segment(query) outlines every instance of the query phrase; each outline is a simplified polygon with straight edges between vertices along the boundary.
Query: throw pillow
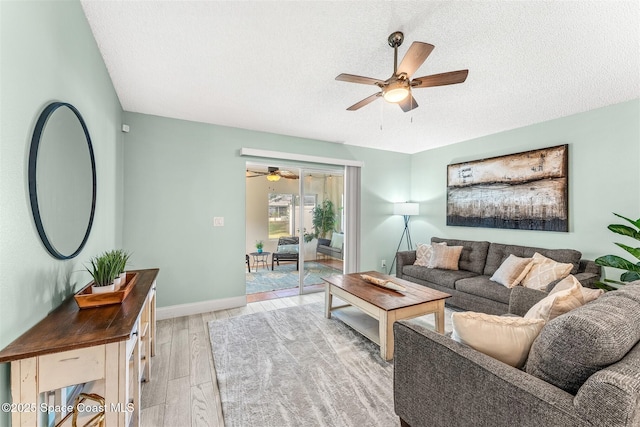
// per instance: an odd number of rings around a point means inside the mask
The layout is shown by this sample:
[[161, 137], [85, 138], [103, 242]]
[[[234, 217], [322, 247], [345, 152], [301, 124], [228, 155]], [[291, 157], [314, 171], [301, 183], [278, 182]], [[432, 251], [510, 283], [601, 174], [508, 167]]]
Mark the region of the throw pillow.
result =
[[341, 249], [343, 245], [344, 239], [344, 234], [340, 233], [334, 232], [331, 239], [330, 243], [330, 247]]
[[[431, 258], [432, 252], [432, 244], [426, 244], [418, 243], [416, 251], [416, 260], [413, 265], [422, 266], [427, 267]], [[441, 243], [433, 243], [433, 245], [441, 245], [446, 246], [446, 241]]]
[[519, 284], [527, 274], [531, 268], [533, 262], [533, 258], [521, 258], [511, 254], [499, 267], [490, 279], [507, 287], [511, 288]]
[[460, 246], [432, 245], [432, 254], [427, 267], [430, 268], [437, 268], [449, 270], [458, 270], [458, 264], [461, 253], [464, 247]]
[[523, 280], [522, 285], [529, 288], [540, 290], [545, 290], [547, 285], [552, 282], [566, 277], [571, 271], [573, 264], [569, 263], [559, 263], [536, 252], [533, 257], [533, 263], [530, 270]]
[[567, 312], [584, 304], [584, 299], [582, 295], [580, 283], [576, 281], [569, 289], [562, 290], [548, 295], [529, 309], [524, 318], [529, 319], [536, 318], [545, 320], [547, 322]]
[[573, 275], [569, 275], [564, 279], [556, 284], [556, 286], [551, 290], [549, 294], [551, 295], [555, 293], [569, 289], [577, 284], [577, 285], [581, 291], [583, 299], [585, 304], [596, 299], [601, 296], [605, 292], [601, 289], [595, 289], [583, 287], [579, 281]]
[[525, 364], [532, 344], [545, 324], [543, 319], [526, 319], [519, 317], [500, 316], [471, 312], [452, 313], [453, 332], [451, 336], [454, 340], [467, 345], [485, 354], [512, 366], [519, 368]]

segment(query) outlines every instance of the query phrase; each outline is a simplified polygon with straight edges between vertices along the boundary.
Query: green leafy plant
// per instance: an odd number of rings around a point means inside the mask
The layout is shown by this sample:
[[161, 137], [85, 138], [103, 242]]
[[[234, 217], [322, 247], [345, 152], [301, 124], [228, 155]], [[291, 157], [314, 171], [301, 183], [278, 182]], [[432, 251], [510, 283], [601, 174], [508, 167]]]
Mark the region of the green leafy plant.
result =
[[257, 240], [255, 245], [258, 250], [263, 249], [264, 245], [263, 241], [261, 240]]
[[[620, 280], [605, 279], [604, 282], [597, 282], [596, 286], [607, 291], [614, 290], [629, 282], [640, 280], [640, 262], [634, 263], [616, 255], [606, 255], [596, 259], [595, 263], [601, 266], [627, 270], [620, 276]], [[612, 232], [640, 241], [640, 219], [634, 221], [621, 215], [614, 213], [618, 217], [623, 219], [633, 225], [633, 227], [622, 224], [612, 224], [607, 227]], [[618, 246], [640, 261], [640, 247], [633, 247], [620, 243], [614, 243]]]
[[[313, 236], [309, 241], [313, 239], [313, 237], [317, 238], [325, 238], [328, 232], [334, 230], [336, 219], [336, 215], [333, 202], [331, 200], [325, 199], [323, 202], [312, 209], [312, 225], [314, 229]], [[307, 241], [307, 235], [305, 233], [305, 241]]]
[[92, 276], [94, 281], [94, 286], [99, 287], [107, 286], [111, 285], [116, 276], [119, 274], [117, 261], [115, 257], [112, 253], [108, 252], [100, 256], [95, 257], [90, 260], [91, 268], [85, 267], [86, 269]]

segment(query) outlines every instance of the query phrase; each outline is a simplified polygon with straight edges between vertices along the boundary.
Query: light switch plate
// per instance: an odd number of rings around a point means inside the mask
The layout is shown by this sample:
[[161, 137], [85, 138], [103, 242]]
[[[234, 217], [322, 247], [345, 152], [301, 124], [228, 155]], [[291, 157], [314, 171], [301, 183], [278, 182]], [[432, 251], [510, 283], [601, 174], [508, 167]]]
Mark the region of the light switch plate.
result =
[[214, 217], [213, 222], [214, 227], [220, 227], [224, 226], [224, 217]]

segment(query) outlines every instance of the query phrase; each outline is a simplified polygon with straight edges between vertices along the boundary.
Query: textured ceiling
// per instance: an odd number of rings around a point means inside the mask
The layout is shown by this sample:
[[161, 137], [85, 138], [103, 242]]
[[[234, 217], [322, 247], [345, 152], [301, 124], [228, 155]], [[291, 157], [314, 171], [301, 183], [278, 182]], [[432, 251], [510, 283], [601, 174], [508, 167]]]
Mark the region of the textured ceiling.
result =
[[[82, 0], [82, 5], [124, 110], [128, 111], [408, 153], [413, 153], [560, 117], [640, 97], [640, 5], [638, 1], [334, 1], [112, 1]], [[398, 49], [400, 59], [413, 41], [423, 41], [436, 46], [414, 77], [468, 68], [469, 76], [464, 84], [413, 90], [419, 107], [407, 113], [381, 99], [355, 112], [345, 111], [350, 105], [378, 91], [376, 87], [335, 81], [337, 74], [347, 73], [385, 79], [393, 73], [393, 51], [386, 42], [389, 34], [397, 30], [405, 32], [405, 43]]]

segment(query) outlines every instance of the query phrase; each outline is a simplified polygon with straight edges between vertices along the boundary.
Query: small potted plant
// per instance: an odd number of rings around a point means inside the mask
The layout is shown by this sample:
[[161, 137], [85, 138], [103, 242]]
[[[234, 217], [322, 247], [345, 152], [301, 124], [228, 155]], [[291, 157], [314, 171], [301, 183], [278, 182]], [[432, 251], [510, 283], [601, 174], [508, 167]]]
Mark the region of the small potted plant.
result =
[[90, 259], [91, 268], [86, 268], [93, 278], [94, 282], [91, 288], [93, 293], [100, 293], [113, 292], [115, 289], [114, 280], [118, 273], [118, 266], [112, 253], [106, 253], [100, 256]]
[[126, 251], [122, 249], [118, 249], [113, 251], [112, 250], [113, 257], [113, 261], [117, 264], [118, 278], [120, 281], [119, 285], [123, 287], [126, 283], [126, 274], [125, 269], [131, 254]]
[[256, 243], [256, 248], [258, 253], [262, 253], [263, 252], [263, 248], [264, 244], [262, 240], [257, 240]]

